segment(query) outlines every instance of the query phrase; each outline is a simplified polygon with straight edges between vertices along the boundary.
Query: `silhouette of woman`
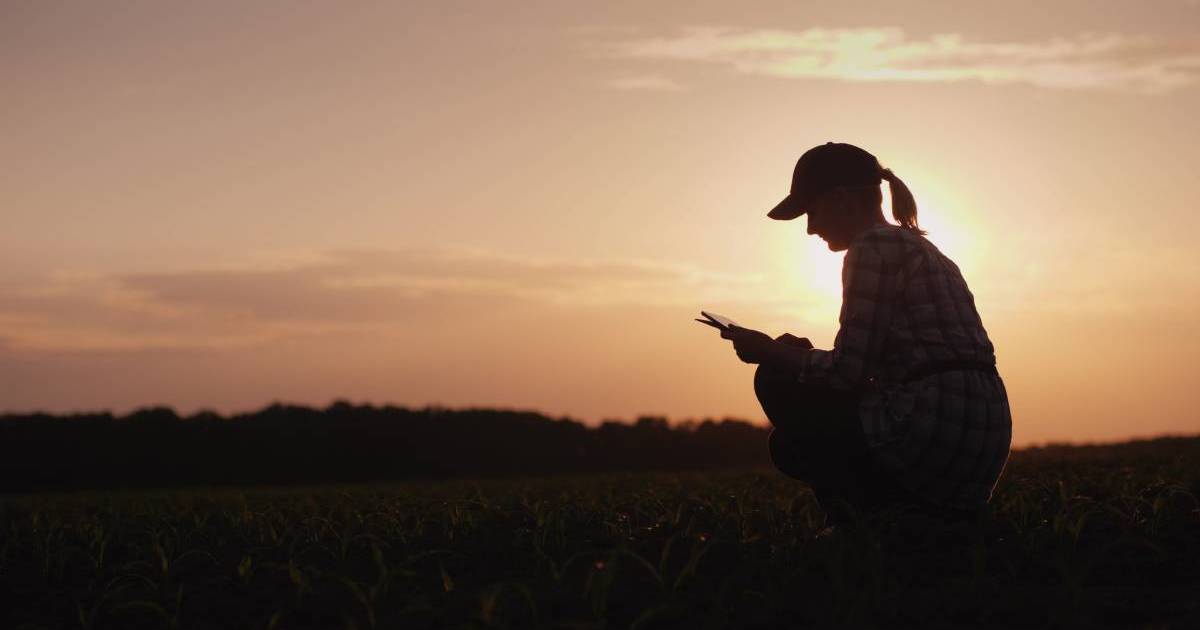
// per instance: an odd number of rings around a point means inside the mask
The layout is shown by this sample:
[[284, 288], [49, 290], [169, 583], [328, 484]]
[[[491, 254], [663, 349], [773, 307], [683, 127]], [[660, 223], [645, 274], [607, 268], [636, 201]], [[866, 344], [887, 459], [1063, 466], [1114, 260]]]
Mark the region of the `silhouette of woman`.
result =
[[[767, 215], [776, 220], [788, 220], [808, 214], [808, 232], [824, 239], [831, 251], [846, 251], [842, 272], [843, 298], [833, 350], [815, 349], [807, 339], [785, 334], [774, 340], [760, 331], [735, 326], [722, 333], [743, 361], [759, 364], [754, 379], [755, 393], [774, 428], [768, 440], [772, 460], [783, 473], [810, 483], [823, 507], [835, 521], [886, 506], [909, 506], [942, 516], [970, 516], [986, 504], [1008, 459], [1011, 439], [1011, 417], [1005, 387], [995, 367], [995, 352], [959, 268], [927, 240], [918, 225], [915, 199], [901, 180], [867, 151], [849, 144], [829, 142], [806, 151], [795, 166], [790, 194]], [[889, 182], [895, 226], [883, 217], [880, 183]]]

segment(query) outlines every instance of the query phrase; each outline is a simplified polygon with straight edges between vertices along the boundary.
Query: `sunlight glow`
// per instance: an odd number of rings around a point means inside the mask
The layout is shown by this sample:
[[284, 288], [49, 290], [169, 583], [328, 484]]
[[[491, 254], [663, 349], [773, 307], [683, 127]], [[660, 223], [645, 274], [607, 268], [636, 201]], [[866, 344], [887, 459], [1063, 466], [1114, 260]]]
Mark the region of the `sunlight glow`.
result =
[[798, 260], [797, 273], [815, 298], [834, 303], [840, 303], [842, 292], [841, 272], [844, 259], [844, 252], [832, 252], [820, 238], [811, 236], [798, 247], [795, 253]]
[[771, 286], [780, 287], [781, 295], [786, 296], [781, 302], [778, 315], [785, 325], [798, 325], [815, 327], [822, 330], [835, 327], [841, 303], [841, 269], [843, 254], [829, 251], [822, 240], [806, 233], [806, 219], [800, 218], [789, 223], [788, 228], [779, 230], [773, 235], [770, 249], [777, 276], [771, 279]]
[[[952, 197], [944, 187], [922, 192], [913, 191], [918, 210], [918, 225], [929, 233], [925, 237], [958, 265], [964, 276], [969, 282], [973, 273], [985, 256], [987, 245], [986, 237], [976, 226], [964, 204]], [[890, 200], [885, 194], [884, 208], [886, 216], [891, 217]]]
[[[820, 238], [806, 234], [806, 219], [802, 217], [790, 223], [787, 229], [774, 232], [770, 249], [777, 275], [767, 284], [780, 287], [783, 297], [779, 314], [791, 322], [799, 322], [816, 326], [835, 326], [841, 305], [843, 252], [832, 252]], [[929, 233], [927, 238], [958, 265], [969, 283], [986, 252], [986, 239], [970, 225], [969, 214], [960, 202], [948, 193], [948, 187], [938, 187], [936, 193], [929, 191], [919, 195], [913, 191], [918, 207], [919, 225]], [[892, 223], [890, 196], [884, 187], [883, 213]]]

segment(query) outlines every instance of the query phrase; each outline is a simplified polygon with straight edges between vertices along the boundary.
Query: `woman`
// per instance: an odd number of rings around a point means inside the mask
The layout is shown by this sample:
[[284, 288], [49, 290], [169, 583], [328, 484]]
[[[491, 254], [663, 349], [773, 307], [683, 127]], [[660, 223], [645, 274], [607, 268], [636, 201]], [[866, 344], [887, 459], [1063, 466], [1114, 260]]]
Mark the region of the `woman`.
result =
[[[756, 330], [735, 327], [723, 332], [743, 361], [760, 364], [755, 375], [755, 392], [774, 428], [768, 441], [772, 459], [782, 472], [811, 483], [821, 504], [835, 516], [892, 505], [914, 505], [941, 515], [969, 515], [986, 504], [1007, 461], [1011, 438], [1011, 417], [1005, 387], [995, 367], [995, 353], [959, 268], [922, 235], [913, 196], [900, 179], [868, 152], [853, 145], [829, 142], [806, 151], [796, 164], [790, 194], [767, 215], [776, 220], [788, 220], [808, 214], [808, 233], [822, 237], [832, 251], [846, 251], [842, 272], [843, 298], [833, 350], [814, 349], [807, 339], [785, 334], [776, 340]], [[888, 180], [896, 226], [883, 217], [880, 183]]]

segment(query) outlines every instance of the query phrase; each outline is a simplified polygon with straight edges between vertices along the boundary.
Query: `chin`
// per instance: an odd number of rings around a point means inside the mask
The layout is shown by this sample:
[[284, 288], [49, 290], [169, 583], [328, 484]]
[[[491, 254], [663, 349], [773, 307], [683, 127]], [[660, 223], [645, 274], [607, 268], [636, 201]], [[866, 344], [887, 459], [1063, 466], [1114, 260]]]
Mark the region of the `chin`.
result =
[[848, 247], [846, 244], [830, 242], [827, 242], [828, 249], [833, 252], [838, 252], [845, 251]]

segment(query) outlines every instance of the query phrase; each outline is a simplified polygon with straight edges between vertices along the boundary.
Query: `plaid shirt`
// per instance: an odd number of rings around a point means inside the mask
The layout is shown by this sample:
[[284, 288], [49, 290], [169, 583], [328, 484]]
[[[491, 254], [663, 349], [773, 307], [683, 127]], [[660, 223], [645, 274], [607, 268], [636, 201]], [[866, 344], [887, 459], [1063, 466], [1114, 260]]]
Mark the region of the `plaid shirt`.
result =
[[1007, 460], [1011, 441], [1011, 417], [1004, 383], [998, 376], [977, 370], [949, 370], [905, 383], [903, 378], [919, 366], [948, 359], [994, 363], [994, 351], [959, 268], [924, 237], [893, 224], [880, 224], [857, 236], [846, 252], [842, 274], [844, 296], [833, 350], [809, 350], [798, 367], [800, 381], [861, 392], [859, 414], [866, 439], [878, 462], [910, 490], [936, 504], [972, 510], [987, 502]]

